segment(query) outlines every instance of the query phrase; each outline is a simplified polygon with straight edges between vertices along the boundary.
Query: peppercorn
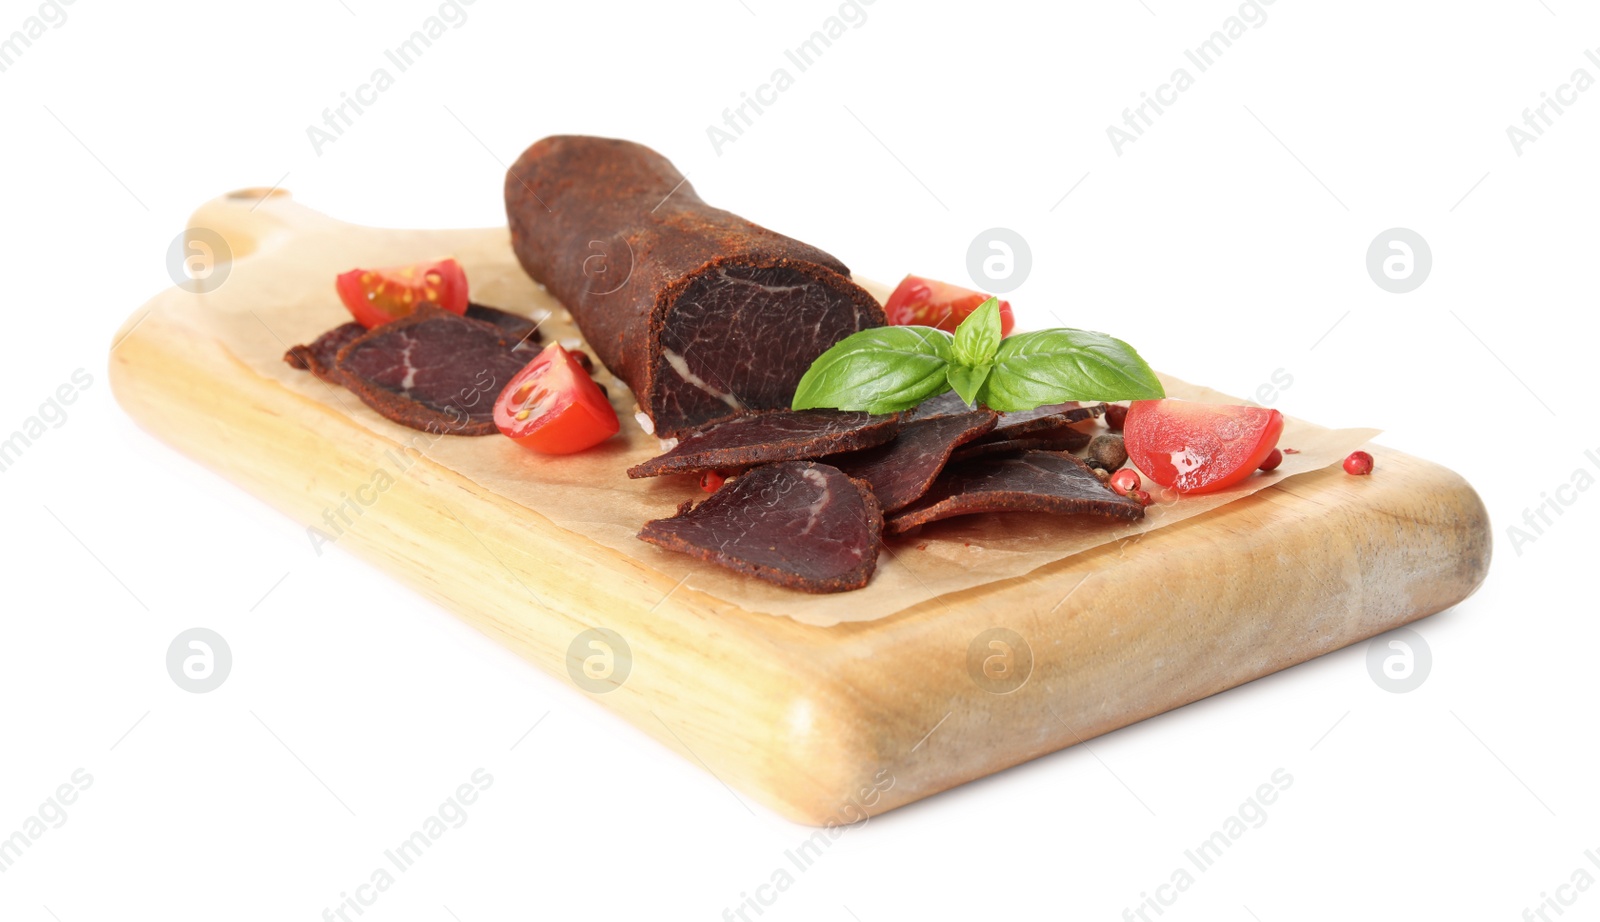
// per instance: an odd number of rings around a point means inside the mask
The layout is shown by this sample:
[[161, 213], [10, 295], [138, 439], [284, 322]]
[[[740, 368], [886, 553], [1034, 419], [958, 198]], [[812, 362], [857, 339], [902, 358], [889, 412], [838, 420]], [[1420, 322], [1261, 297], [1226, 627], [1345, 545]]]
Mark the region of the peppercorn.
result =
[[1259, 466], [1259, 470], [1265, 472], [1269, 472], [1277, 468], [1282, 462], [1284, 458], [1284, 452], [1275, 447], [1268, 456]]
[[1119, 431], [1123, 429], [1129, 408], [1118, 404], [1108, 404], [1104, 416], [1108, 428], [1114, 431]]
[[1128, 454], [1122, 436], [1105, 434], [1094, 437], [1088, 447], [1088, 456], [1092, 463], [1097, 463], [1109, 471], [1117, 470], [1127, 462]]
[[1111, 475], [1109, 484], [1114, 491], [1122, 495], [1127, 495], [1140, 488], [1141, 482], [1138, 474], [1132, 468], [1124, 468]]
[[1110, 472], [1102, 468], [1091, 466], [1091, 470], [1101, 483], [1106, 483], [1110, 480], [1111, 476]]
[[1368, 452], [1358, 450], [1350, 454], [1343, 462], [1343, 467], [1348, 474], [1357, 476], [1370, 475], [1374, 468], [1374, 459]]
[[1152, 502], [1152, 497], [1148, 492], [1142, 489], [1135, 489], [1130, 492], [1129, 496], [1137, 501], [1143, 506], [1149, 506]]
[[588, 354], [580, 350], [572, 350], [570, 353], [574, 359], [591, 377], [594, 373], [594, 363]]

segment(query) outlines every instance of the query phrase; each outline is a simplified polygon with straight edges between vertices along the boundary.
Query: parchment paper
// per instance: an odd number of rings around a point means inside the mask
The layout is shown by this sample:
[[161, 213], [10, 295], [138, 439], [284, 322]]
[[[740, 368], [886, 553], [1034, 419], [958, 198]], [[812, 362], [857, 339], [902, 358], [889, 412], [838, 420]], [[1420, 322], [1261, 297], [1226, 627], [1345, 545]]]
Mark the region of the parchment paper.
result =
[[[705, 497], [690, 477], [629, 480], [625, 468], [660, 453], [660, 442], [636, 425], [633, 398], [622, 383], [601, 372], [622, 423], [622, 434], [596, 449], [566, 457], [540, 456], [500, 437], [437, 437], [403, 427], [378, 416], [347, 391], [330, 387], [281, 361], [287, 346], [309, 342], [326, 329], [350, 319], [333, 292], [333, 275], [352, 266], [332, 262], [350, 257], [349, 241], [329, 241], [328, 285], [305, 291], [255, 260], [240, 260], [226, 286], [213, 295], [188, 299], [194, 319], [251, 370], [354, 420], [399, 445], [410, 446], [472, 481], [534, 511], [562, 527], [684, 581], [683, 588], [702, 591], [758, 615], [782, 615], [817, 626], [879, 619], [943, 594], [1020, 576], [1084, 550], [1189, 519], [1293, 476], [1334, 464], [1378, 433], [1370, 429], [1331, 430], [1290, 417], [1279, 445], [1298, 449], [1272, 474], [1253, 476], [1230, 491], [1199, 497], [1158, 496], [1142, 522], [1121, 526], [1034, 514], [976, 515], [934, 523], [915, 536], [886, 544], [871, 584], [858, 591], [818, 596], [781, 588], [648, 545], [634, 537], [646, 520], [671, 515], [682, 501]], [[546, 319], [541, 328], [547, 342], [554, 338], [574, 346], [580, 335], [558, 303], [524, 275], [505, 242], [502, 249], [486, 242], [454, 253], [467, 270], [475, 301]], [[1246, 402], [1163, 375], [1168, 396], [1211, 402]], [[375, 265], [438, 257], [439, 253], [395, 254], [373, 258]], [[314, 275], [297, 269], [297, 279]]]

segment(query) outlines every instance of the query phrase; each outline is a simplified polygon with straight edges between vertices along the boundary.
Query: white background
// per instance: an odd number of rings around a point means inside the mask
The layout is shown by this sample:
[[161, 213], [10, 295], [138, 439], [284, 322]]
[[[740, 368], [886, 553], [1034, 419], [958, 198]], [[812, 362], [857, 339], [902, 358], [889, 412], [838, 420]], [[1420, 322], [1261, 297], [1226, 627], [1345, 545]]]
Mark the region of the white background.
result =
[[[1453, 466], [1477, 487], [1495, 518], [1496, 560], [1485, 587], [1462, 606], [1416, 625], [1434, 656], [1430, 678], [1411, 694], [1386, 693], [1367, 674], [1364, 644], [850, 828], [760, 919], [879, 921], [916, 918], [1123, 918], [1280, 767], [1294, 784], [1163, 919], [1517, 919], [1600, 855], [1594, 764], [1594, 554], [1600, 491], [1583, 492], [1538, 539], [1514, 549], [1508, 528], [1600, 454], [1592, 397], [1600, 91], [1587, 91], [1518, 155], [1505, 131], [1582, 66], [1599, 79], [1600, 15], [1574, 0], [1466, 4], [1279, 1], [1203, 75], [1183, 58], [1238, 8], [1226, 1], [938, 4], [880, 0], [720, 156], [705, 134], [837, 8], [831, 1], [539, 4], [481, 0], [320, 156], [305, 132], [433, 13], [434, 2], [77, 3], [0, 75], [5, 158], [6, 344], [0, 369], [0, 434], [19, 426], [79, 367], [93, 378], [66, 417], [0, 476], [5, 569], [0, 675], [0, 837], [15, 831], [80, 767], [94, 782], [0, 879], [0, 919], [318, 919], [480, 766], [495, 779], [474, 807], [364, 918], [449, 921], [583, 917], [717, 919], [772, 876], [810, 830], [740, 804], [712, 777], [341, 550], [315, 557], [301, 527], [141, 432], [115, 406], [103, 370], [113, 331], [168, 280], [163, 256], [195, 205], [226, 190], [280, 183], [304, 203], [346, 220], [399, 227], [501, 224], [503, 166], [542, 135], [573, 132], [632, 137], [672, 157], [706, 199], [836, 253], [860, 275], [892, 281], [909, 271], [966, 282], [966, 246], [985, 227], [1013, 227], [1032, 243], [1034, 270], [1012, 299], [1026, 324], [1089, 326], [1129, 338], [1160, 369], [1244, 395], [1282, 368], [1294, 378], [1274, 406], [1326, 425], [1384, 427], [1382, 443]], [[220, 631], [234, 652], [232, 676], [209, 695], [180, 691], [163, 665], [168, 642], [193, 625]], [[1363, 266], [1369, 241], [1395, 225], [1415, 229], [1432, 244], [1433, 274], [1410, 295], [1380, 291]], [[1116, 154], [1105, 129], [1183, 65], [1196, 81], [1136, 143]], [[1569, 919], [1600, 914], [1599, 889], [1566, 891]], [[38, 4], [5, 0], [0, 35], [22, 25]]]

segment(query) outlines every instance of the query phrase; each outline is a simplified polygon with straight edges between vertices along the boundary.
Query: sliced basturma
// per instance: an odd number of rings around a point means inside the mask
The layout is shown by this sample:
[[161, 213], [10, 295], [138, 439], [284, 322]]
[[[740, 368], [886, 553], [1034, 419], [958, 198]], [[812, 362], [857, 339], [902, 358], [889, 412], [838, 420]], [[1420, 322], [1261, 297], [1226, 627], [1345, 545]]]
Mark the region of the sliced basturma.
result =
[[535, 352], [539, 351], [540, 335], [538, 331], [538, 323], [525, 316], [482, 304], [469, 303], [464, 314], [467, 318], [489, 323], [501, 329], [504, 334], [515, 342], [517, 351]]
[[[284, 354], [284, 361], [294, 367], [309, 371], [318, 378], [336, 384], [343, 383], [336, 374], [335, 361], [338, 351], [368, 331], [360, 323], [348, 322], [324, 332], [310, 344], [293, 346]], [[524, 316], [485, 305], [469, 304], [464, 315], [468, 318], [492, 324], [517, 343], [516, 351], [537, 353], [540, 336], [537, 330], [538, 324]]]
[[1027, 410], [1001, 413], [995, 426], [985, 435], [957, 451], [953, 457], [957, 462], [975, 458], [1018, 453], [1027, 450], [1074, 451], [1085, 448], [1092, 436], [1078, 427], [1103, 413], [1106, 405], [1098, 403], [1085, 405], [1075, 402], [1065, 402]]
[[1013, 454], [1031, 450], [1064, 451], [1077, 451], [1087, 446], [1091, 440], [1090, 434], [1064, 427], [1058, 434], [1046, 434], [1013, 439], [995, 440], [985, 437], [961, 448], [952, 456], [954, 461], [964, 461], [974, 458]]
[[284, 361], [291, 366], [309, 371], [317, 378], [335, 384], [343, 383], [336, 373], [335, 362], [338, 351], [368, 331], [357, 322], [347, 322], [324, 332], [309, 345], [295, 345], [284, 354]]
[[971, 412], [975, 408], [966, 403], [953, 389], [921, 402], [912, 412], [912, 422], [939, 417]]
[[957, 448], [981, 436], [995, 425], [997, 413], [981, 409], [912, 421], [903, 427], [893, 441], [880, 446], [825, 459], [851, 477], [868, 483], [885, 514], [898, 510], [925, 495]]
[[1085, 464], [1070, 455], [1046, 451], [1029, 451], [1015, 457], [987, 458], [950, 464], [921, 499], [886, 520], [885, 534], [902, 535], [932, 521], [975, 513], [1019, 511], [1090, 516], [1115, 521], [1133, 521], [1144, 517], [1144, 507], [1136, 500], [1118, 495], [1099, 482]]
[[800, 377], [820, 354], [847, 335], [886, 323], [882, 309], [870, 294], [850, 280], [849, 268], [831, 255], [705, 203], [677, 169], [657, 152], [636, 143], [595, 137], [555, 136], [530, 146], [508, 171], [505, 190], [512, 245], [525, 271], [565, 305], [602, 363], [629, 386], [658, 437], [679, 437], [714, 421], [748, 410], [788, 408]]
[[423, 304], [410, 315], [374, 328], [340, 348], [334, 364], [339, 381], [373, 409], [392, 421], [423, 431], [459, 435], [488, 435], [497, 431], [493, 418], [493, 404], [501, 389], [528, 363], [527, 355], [513, 351], [516, 343], [498, 327]]
[[665, 453], [628, 469], [630, 478], [644, 478], [668, 474], [734, 470], [763, 463], [813, 458], [880, 445], [894, 438], [902, 423], [902, 414], [871, 415], [863, 412], [817, 409], [797, 411], [777, 410], [752, 413], [736, 417], [686, 437]]
[[816, 593], [845, 591], [865, 587], [875, 570], [883, 520], [872, 490], [833, 467], [815, 462], [795, 461], [764, 465], [734, 478], [697, 506], [687, 501], [673, 517], [647, 522], [638, 538], [666, 549], [684, 553], [787, 588]]
[[1009, 441], [1027, 437], [1038, 437], [1046, 434], [1055, 435], [1076, 424], [1102, 415], [1106, 409], [1104, 403], [1082, 404], [1075, 402], [1039, 406], [1029, 410], [1001, 413], [998, 423], [984, 441]]

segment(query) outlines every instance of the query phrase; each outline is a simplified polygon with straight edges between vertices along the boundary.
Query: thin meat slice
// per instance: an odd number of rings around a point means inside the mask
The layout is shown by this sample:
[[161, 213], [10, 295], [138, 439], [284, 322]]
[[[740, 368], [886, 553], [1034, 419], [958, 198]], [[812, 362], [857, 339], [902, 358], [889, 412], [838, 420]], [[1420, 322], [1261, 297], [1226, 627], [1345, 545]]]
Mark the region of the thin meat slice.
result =
[[1037, 407], [1029, 410], [1002, 413], [996, 426], [984, 441], [1008, 441], [1047, 434], [1057, 434], [1073, 425], [1102, 415], [1106, 409], [1104, 403], [1082, 404], [1075, 401]]
[[953, 389], [924, 401], [912, 410], [912, 421], [916, 421], [971, 412], [975, 408], [966, 403]]
[[[330, 383], [343, 384], [334, 364], [338, 351], [368, 331], [358, 322], [346, 322], [323, 333], [310, 344], [293, 346], [284, 354], [284, 361], [293, 367], [311, 372], [315, 376]], [[467, 306], [465, 317], [496, 326], [517, 343], [514, 351], [538, 353], [541, 338], [537, 330], [538, 324], [524, 316], [488, 306], [473, 303]]]
[[284, 361], [291, 366], [311, 372], [315, 377], [333, 384], [343, 384], [335, 369], [335, 361], [338, 351], [365, 333], [367, 329], [357, 322], [347, 322], [324, 332], [309, 345], [295, 345], [284, 354]]
[[932, 521], [974, 513], [1018, 511], [1091, 516], [1116, 521], [1134, 521], [1144, 517], [1144, 507], [1135, 499], [1118, 495], [1099, 482], [1084, 463], [1069, 455], [1045, 451], [1028, 451], [1017, 457], [987, 458], [951, 464], [923, 498], [887, 520], [885, 530], [888, 535], [904, 534]]
[[1030, 450], [1067, 451], [1077, 451], [1087, 446], [1091, 440], [1091, 435], [1071, 428], [1063, 428], [1057, 433], [1047, 433], [1014, 439], [996, 440], [986, 437], [962, 448], [953, 455], [954, 461], [963, 461], [975, 458], [1014, 454]]
[[538, 329], [539, 324], [525, 316], [482, 304], [469, 303], [464, 314], [468, 318], [491, 324], [501, 329], [504, 334], [516, 343], [515, 351], [538, 352], [541, 338]]
[[970, 410], [964, 413], [938, 416], [909, 422], [892, 441], [877, 447], [832, 457], [827, 460], [852, 477], [869, 484], [882, 510], [887, 514], [915, 501], [926, 493], [958, 447], [980, 437], [995, 425], [997, 414], [988, 410]]
[[668, 474], [737, 469], [763, 463], [811, 458], [877, 446], [894, 438], [901, 426], [903, 414], [872, 415], [862, 412], [816, 409], [799, 411], [777, 410], [753, 413], [730, 419], [682, 439], [677, 445], [665, 453], [628, 469], [630, 478], [644, 478]]
[[647, 522], [638, 537], [647, 542], [732, 569], [787, 588], [816, 593], [845, 591], [865, 587], [875, 569], [883, 519], [871, 489], [833, 467], [815, 462], [793, 461], [761, 466], [735, 478], [697, 506], [687, 501], [673, 517]]
[[337, 351], [335, 366], [341, 382], [371, 408], [391, 420], [419, 430], [458, 435], [487, 435], [496, 432], [491, 407], [502, 388], [528, 363], [529, 356], [514, 351], [516, 341], [507, 337], [499, 327], [423, 304], [407, 316], [369, 330]]

